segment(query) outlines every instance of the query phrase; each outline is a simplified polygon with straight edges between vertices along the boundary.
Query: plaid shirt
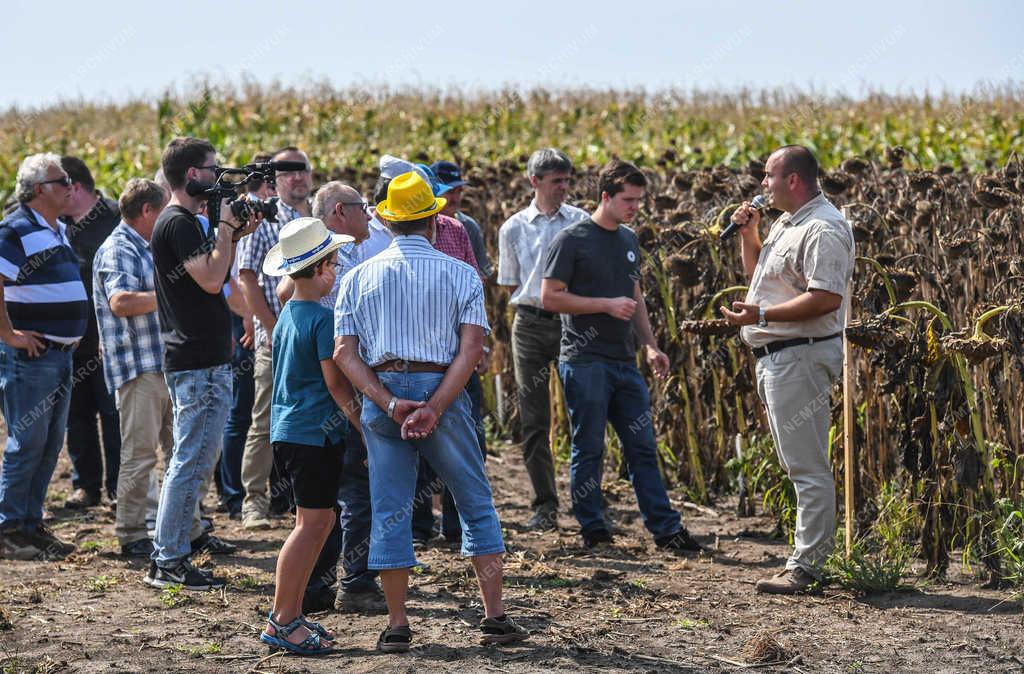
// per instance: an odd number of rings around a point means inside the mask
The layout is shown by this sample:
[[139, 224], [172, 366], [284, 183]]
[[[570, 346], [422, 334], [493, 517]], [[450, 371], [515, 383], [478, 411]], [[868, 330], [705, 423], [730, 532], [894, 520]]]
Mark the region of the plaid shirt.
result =
[[98, 249], [93, 262], [93, 299], [103, 353], [104, 376], [109, 390], [113, 393], [127, 382], [147, 372], [162, 372], [163, 354], [157, 311], [124, 318], [115, 316], [110, 308], [109, 299], [118, 292], [155, 292], [153, 257], [148, 243], [131, 227], [122, 221]]
[[439, 214], [436, 220], [436, 234], [434, 246], [437, 250], [466, 263], [475, 269], [478, 269], [476, 258], [468, 235], [462, 224], [457, 220], [451, 217]]
[[[302, 216], [299, 212], [278, 199], [278, 217], [275, 221], [264, 220], [250, 236], [241, 240], [238, 255], [238, 270], [250, 270], [255, 273], [268, 307], [275, 318], [279, 315], [282, 307], [277, 297], [276, 288], [279, 278], [265, 275], [262, 270], [263, 261], [270, 249], [279, 242], [280, 231], [284, 225]], [[259, 319], [254, 317], [254, 341], [258, 345], [267, 343], [267, 332]]]

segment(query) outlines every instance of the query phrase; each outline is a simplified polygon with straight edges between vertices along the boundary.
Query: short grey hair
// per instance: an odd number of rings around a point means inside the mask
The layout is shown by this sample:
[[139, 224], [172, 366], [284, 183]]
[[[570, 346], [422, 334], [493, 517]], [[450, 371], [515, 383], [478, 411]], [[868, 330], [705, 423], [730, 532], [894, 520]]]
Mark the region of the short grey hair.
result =
[[169, 194], [171, 193], [171, 188], [169, 182], [166, 177], [164, 173], [162, 166], [156, 172], [154, 176], [153, 181], [162, 188]]
[[311, 208], [312, 217], [323, 220], [332, 212], [337, 204], [348, 196], [355, 195], [359, 196], [359, 192], [350, 186], [338, 181], [331, 181], [321, 186], [314, 196]]
[[555, 148], [545, 148], [534, 152], [531, 156], [527, 164], [527, 176], [541, 178], [550, 173], [555, 172], [560, 172], [571, 173], [573, 169], [572, 163], [568, 156], [561, 151]]
[[26, 157], [19, 167], [16, 177], [15, 198], [21, 203], [26, 203], [35, 198], [35, 186], [46, 181], [48, 168], [55, 165], [66, 175], [61, 163], [60, 155], [53, 153], [40, 153]]

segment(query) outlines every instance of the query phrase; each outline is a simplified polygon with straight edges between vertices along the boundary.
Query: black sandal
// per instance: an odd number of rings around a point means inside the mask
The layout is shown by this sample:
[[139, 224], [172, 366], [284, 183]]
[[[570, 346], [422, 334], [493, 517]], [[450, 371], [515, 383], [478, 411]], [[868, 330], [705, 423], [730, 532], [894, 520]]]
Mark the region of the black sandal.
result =
[[377, 650], [384, 652], [407, 652], [410, 648], [412, 633], [408, 625], [390, 627], [389, 625], [381, 634], [377, 643]]

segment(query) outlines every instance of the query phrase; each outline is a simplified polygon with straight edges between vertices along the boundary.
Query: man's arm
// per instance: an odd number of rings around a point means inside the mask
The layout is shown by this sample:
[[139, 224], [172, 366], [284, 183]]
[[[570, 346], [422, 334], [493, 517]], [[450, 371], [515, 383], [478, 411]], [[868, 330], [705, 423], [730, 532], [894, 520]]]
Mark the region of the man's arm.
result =
[[251, 318], [251, 313], [248, 307], [248, 304], [235, 278], [231, 278], [229, 281], [230, 292], [227, 294], [226, 299], [229, 309], [238, 316], [244, 319]]
[[637, 303], [635, 299], [627, 297], [604, 298], [598, 297], [585, 297], [568, 292], [566, 284], [560, 280], [553, 278], [544, 278], [541, 285], [541, 295], [543, 308], [554, 313], [579, 314], [587, 314], [606, 313], [620, 320], [628, 321], [632, 319]]
[[742, 262], [747, 282], [751, 281], [758, 261], [762, 245], [759, 233], [760, 217], [759, 211], [750, 206], [749, 202], [744, 202], [734, 213], [731, 220], [741, 225], [739, 230]]
[[282, 308], [290, 299], [294, 293], [294, 283], [289, 276], [285, 275], [279, 280], [276, 290], [277, 297]]
[[[842, 303], [842, 296], [825, 290], [812, 289], [788, 301], [766, 308], [765, 319], [768, 323], [779, 322], [790, 322], [810, 320], [838, 310]], [[742, 326], [756, 324], [759, 318], [759, 305], [740, 302], [734, 302], [731, 310], [723, 306], [719, 307], [723, 316], [733, 324]]]
[[[388, 406], [393, 395], [379, 380], [376, 374], [359, 355], [359, 337], [354, 335], [343, 335], [335, 338], [334, 361], [353, 387], [365, 395], [379, 408], [387, 412]], [[401, 424], [411, 412], [426, 403], [415, 401], [399, 399], [396, 404], [392, 418], [397, 423]]]
[[157, 301], [155, 291], [119, 291], [110, 296], [109, 305], [112, 313], [117, 317], [126, 318], [151, 313], [157, 310]]
[[184, 268], [200, 287], [209, 294], [217, 294], [221, 292], [225, 279], [229, 272], [233, 257], [234, 244], [232, 240], [233, 231], [228, 226], [218, 226], [215, 243], [213, 250], [208, 253], [200, 253], [184, 261]]
[[14, 329], [11, 323], [5, 302], [4, 285], [7, 280], [4, 276], [0, 275], [0, 339], [9, 346], [13, 348], [26, 350], [30, 359], [37, 356], [44, 350], [41, 333], [28, 330], [24, 331]]
[[670, 366], [670, 362], [666, 354], [659, 349], [649, 321], [649, 317], [639, 281], [635, 281], [634, 299], [638, 305], [633, 317], [633, 326], [644, 348], [646, 358], [656, 375], [660, 378], [666, 377]]
[[483, 355], [483, 346], [484, 326], [466, 323], [460, 326], [460, 335], [459, 350], [450, 364], [441, 382], [424, 406], [412, 412], [402, 425], [402, 437], [417, 439], [426, 437], [433, 431], [441, 416], [465, 387], [471, 375]]
[[355, 392], [350, 382], [344, 376], [334, 361], [330, 359], [320, 360], [321, 369], [324, 379], [327, 388], [338, 407], [346, 416], [357, 431], [362, 432], [360, 421], [360, 406], [355, 396]]
[[267, 334], [269, 340], [276, 325], [276, 318], [270, 308], [263, 293], [262, 289], [259, 285], [256, 273], [251, 269], [244, 268], [239, 270], [238, 284], [248, 306], [252, 313], [261, 323]]

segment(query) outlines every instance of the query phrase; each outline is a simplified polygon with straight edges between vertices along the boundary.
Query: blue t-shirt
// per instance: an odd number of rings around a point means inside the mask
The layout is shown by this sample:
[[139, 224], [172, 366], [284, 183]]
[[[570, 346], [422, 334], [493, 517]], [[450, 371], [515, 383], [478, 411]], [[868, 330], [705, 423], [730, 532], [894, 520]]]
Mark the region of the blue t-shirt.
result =
[[286, 303], [273, 332], [273, 383], [271, 413], [271, 441], [292, 443], [320, 447], [329, 439], [331, 444], [339, 444], [347, 431], [347, 420], [328, 391], [323, 375], [320, 361], [332, 358], [334, 345], [332, 312], [317, 302], [293, 300]]

